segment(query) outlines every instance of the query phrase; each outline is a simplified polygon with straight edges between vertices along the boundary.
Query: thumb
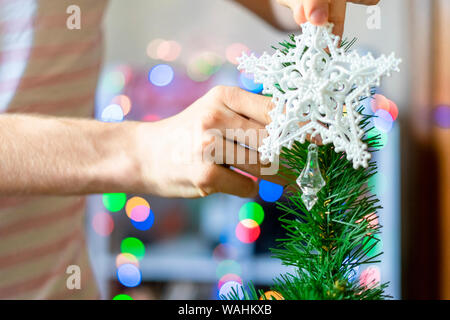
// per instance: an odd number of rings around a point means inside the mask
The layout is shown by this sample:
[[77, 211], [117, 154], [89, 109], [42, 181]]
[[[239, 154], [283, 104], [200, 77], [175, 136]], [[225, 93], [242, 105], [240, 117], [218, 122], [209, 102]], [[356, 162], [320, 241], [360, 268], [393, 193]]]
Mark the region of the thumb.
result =
[[308, 21], [315, 25], [320, 25], [325, 24], [328, 20], [329, 13], [329, 9], [328, 0], [303, 0], [304, 13]]

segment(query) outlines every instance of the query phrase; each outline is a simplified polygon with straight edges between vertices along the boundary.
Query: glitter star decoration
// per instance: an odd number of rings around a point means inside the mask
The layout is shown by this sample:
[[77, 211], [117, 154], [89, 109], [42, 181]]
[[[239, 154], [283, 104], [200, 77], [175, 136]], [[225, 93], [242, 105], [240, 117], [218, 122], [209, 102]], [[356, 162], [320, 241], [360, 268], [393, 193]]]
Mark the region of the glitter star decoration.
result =
[[341, 47], [339, 37], [332, 34], [333, 24], [330, 23], [324, 26], [315, 26], [306, 22], [302, 27], [302, 34], [294, 37], [295, 47], [284, 52], [277, 50], [272, 56], [265, 53], [260, 57], [244, 54], [238, 59], [239, 63], [238, 69], [254, 75], [254, 82], [263, 84], [263, 94], [272, 95], [275, 106], [269, 113], [272, 121], [266, 127], [268, 134], [259, 150], [262, 160], [269, 160], [273, 162], [280, 153], [282, 147], [291, 148], [295, 140], [303, 144], [308, 137], [311, 141], [319, 135], [323, 144], [333, 143], [336, 153], [345, 151], [348, 160], [352, 161], [355, 169], [361, 166], [367, 167], [370, 156], [366, 144], [362, 142], [364, 131], [358, 126], [363, 117], [357, 112], [361, 100], [370, 95], [371, 89], [380, 85], [381, 76], [390, 76], [392, 71], [399, 71], [400, 60], [393, 54], [387, 57], [383, 55], [376, 59], [369, 53], [362, 57], [355, 51], [347, 52]]

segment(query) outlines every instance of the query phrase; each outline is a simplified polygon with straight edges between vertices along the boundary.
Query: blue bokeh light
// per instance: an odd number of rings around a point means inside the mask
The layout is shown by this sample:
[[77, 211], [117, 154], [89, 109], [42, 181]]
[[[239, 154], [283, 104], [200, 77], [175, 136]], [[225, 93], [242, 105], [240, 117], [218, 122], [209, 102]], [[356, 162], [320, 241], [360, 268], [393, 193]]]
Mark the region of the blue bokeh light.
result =
[[267, 202], [274, 202], [278, 200], [282, 196], [283, 192], [283, 186], [264, 180], [260, 180], [259, 185], [259, 194], [262, 199]]
[[263, 89], [263, 85], [262, 84], [258, 84], [254, 82], [254, 78], [251, 76], [244, 74], [246, 73], [241, 73], [239, 77], [239, 83], [241, 88], [253, 93], [261, 93]]
[[173, 80], [174, 78], [174, 71], [172, 67], [166, 64], [158, 64], [153, 67], [149, 72], [148, 76], [149, 80], [153, 85], [161, 87], [169, 85]]
[[117, 270], [117, 277], [120, 283], [125, 286], [128, 287], [135, 287], [139, 285], [141, 283], [142, 277], [141, 270], [140, 272], [139, 268], [132, 264], [122, 264]]
[[121, 106], [117, 104], [112, 104], [108, 106], [102, 111], [101, 117], [101, 121], [106, 122], [122, 122], [124, 118], [124, 115], [123, 110]]
[[136, 229], [143, 231], [149, 230], [153, 225], [154, 223], [154, 214], [151, 208], [148, 216], [146, 219], [146, 220], [140, 222], [133, 220], [131, 220], [131, 222]]
[[375, 113], [375, 117], [373, 118], [373, 122], [376, 128], [380, 131], [387, 133], [392, 129], [394, 122], [389, 112], [383, 109], [378, 109]]

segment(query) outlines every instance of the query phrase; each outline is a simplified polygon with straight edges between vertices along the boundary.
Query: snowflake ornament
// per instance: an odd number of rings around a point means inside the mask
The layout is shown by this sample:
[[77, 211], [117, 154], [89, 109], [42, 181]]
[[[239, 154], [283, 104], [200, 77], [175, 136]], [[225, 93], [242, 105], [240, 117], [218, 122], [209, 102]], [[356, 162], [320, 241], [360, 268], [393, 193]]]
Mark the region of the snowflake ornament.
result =
[[238, 58], [239, 64], [238, 69], [253, 74], [255, 82], [263, 84], [263, 94], [272, 95], [275, 106], [269, 113], [272, 122], [266, 126], [269, 136], [263, 140], [263, 144], [259, 149], [262, 161], [267, 160], [273, 162], [280, 153], [282, 147], [291, 148], [295, 140], [303, 144], [308, 137], [312, 140], [319, 135], [323, 144], [333, 143], [336, 153], [346, 151], [348, 161], [352, 161], [355, 169], [360, 166], [367, 167], [370, 154], [367, 150], [367, 145], [361, 141], [364, 131], [358, 126], [363, 117], [355, 110], [360, 106], [360, 100], [369, 96], [371, 88], [380, 85], [381, 76], [390, 76], [391, 71], [399, 71], [398, 65], [402, 62], [392, 54], [388, 57], [384, 55], [376, 59], [370, 53], [362, 57], [354, 51], [348, 53], [340, 46], [340, 38], [332, 34], [333, 24], [330, 23], [324, 26], [315, 26], [306, 22], [302, 27], [302, 34], [294, 38], [296, 47], [288, 49], [286, 54], [278, 50], [271, 56], [265, 53], [260, 57], [244, 55]]

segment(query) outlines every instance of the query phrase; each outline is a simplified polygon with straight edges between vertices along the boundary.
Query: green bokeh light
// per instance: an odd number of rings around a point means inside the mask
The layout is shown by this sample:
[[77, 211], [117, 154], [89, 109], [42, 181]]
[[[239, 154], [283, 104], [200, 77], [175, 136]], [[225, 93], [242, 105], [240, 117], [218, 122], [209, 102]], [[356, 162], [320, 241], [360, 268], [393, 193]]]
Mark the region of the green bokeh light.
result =
[[379, 130], [378, 129], [374, 127], [367, 133], [368, 138], [371, 138], [380, 135], [380, 137], [378, 141], [378, 146], [374, 148], [376, 149], [382, 149], [388, 142], [388, 134]]
[[112, 300], [132, 300], [134, 299], [130, 296], [125, 294], [119, 294], [115, 296]]
[[144, 257], [145, 253], [145, 247], [143, 243], [138, 239], [133, 237], [129, 237], [122, 240], [120, 248], [122, 253], [128, 253], [133, 255], [139, 260], [140, 260]]
[[364, 251], [371, 247], [374, 243], [376, 243], [367, 253], [367, 257], [372, 257], [382, 252], [382, 242], [378, 234], [376, 235], [366, 236], [363, 241], [364, 245]]
[[242, 206], [239, 212], [239, 220], [242, 221], [246, 219], [250, 219], [255, 221], [260, 226], [264, 219], [264, 211], [262, 207], [262, 206], [255, 202], [248, 202]]
[[105, 207], [105, 208], [111, 212], [117, 212], [123, 209], [127, 200], [127, 197], [125, 193], [105, 193], [107, 194], [103, 194], [102, 200]]
[[216, 275], [218, 279], [222, 278], [224, 275], [229, 274], [234, 274], [240, 276], [242, 272], [241, 267], [236, 261], [232, 260], [222, 260], [217, 267], [216, 271]]

